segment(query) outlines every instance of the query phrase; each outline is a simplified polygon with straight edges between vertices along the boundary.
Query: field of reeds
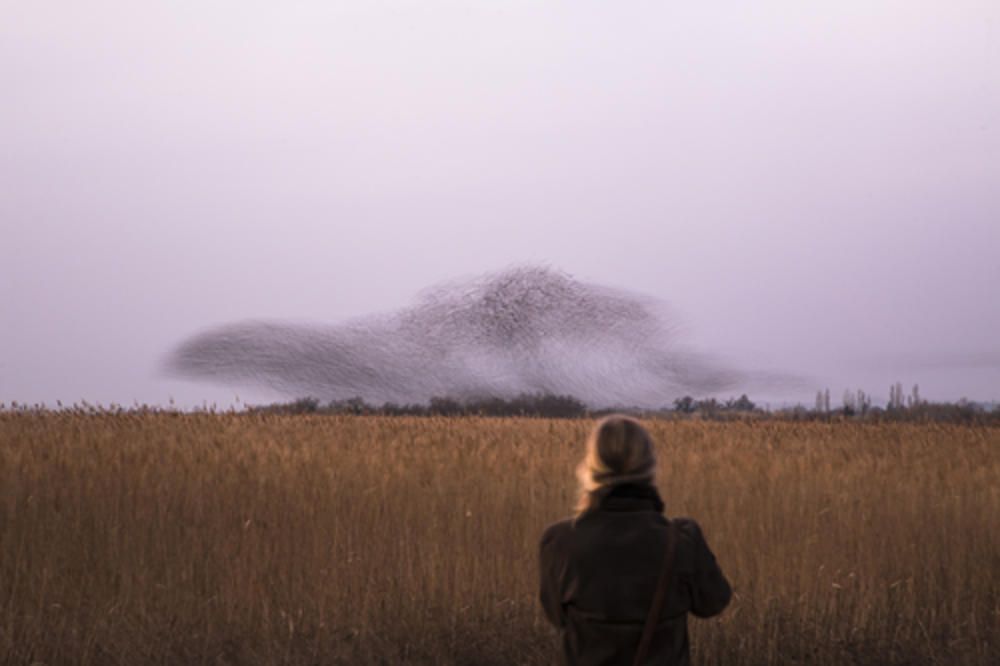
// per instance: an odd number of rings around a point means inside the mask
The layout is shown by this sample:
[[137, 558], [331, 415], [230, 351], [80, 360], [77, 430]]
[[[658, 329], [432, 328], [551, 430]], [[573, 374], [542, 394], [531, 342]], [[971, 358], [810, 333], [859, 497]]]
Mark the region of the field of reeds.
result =
[[[549, 664], [555, 661], [555, 640], [537, 605], [537, 539], [546, 524], [567, 515], [575, 496], [573, 471], [591, 422], [530, 419], [337, 417], [260, 414], [91, 413], [0, 411], [0, 662], [7, 664]], [[694, 660], [700, 664], [977, 664], [1000, 664], [1000, 428], [904, 424], [650, 421], [660, 455], [659, 485], [670, 514], [697, 518], [736, 592], [730, 608], [717, 619], [691, 622]]]

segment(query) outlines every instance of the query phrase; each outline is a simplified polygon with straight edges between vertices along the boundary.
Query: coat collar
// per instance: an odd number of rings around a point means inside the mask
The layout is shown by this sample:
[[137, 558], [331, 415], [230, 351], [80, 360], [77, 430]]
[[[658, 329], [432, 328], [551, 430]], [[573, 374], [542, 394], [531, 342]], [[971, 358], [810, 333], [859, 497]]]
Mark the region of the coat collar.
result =
[[598, 510], [607, 511], [650, 511], [663, 512], [664, 504], [655, 486], [647, 484], [621, 484], [608, 489], [598, 504]]

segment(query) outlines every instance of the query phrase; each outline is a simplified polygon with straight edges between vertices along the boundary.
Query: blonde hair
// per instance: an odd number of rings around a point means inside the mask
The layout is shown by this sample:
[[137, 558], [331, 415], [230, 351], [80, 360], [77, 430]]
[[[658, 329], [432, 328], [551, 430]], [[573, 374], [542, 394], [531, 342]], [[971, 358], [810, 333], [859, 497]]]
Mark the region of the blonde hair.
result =
[[576, 468], [576, 475], [579, 482], [579, 499], [575, 508], [578, 516], [596, 507], [602, 498], [616, 486], [627, 483], [653, 484], [656, 464], [654, 445], [649, 434], [637, 420], [627, 416], [615, 414], [606, 417], [597, 423], [587, 439], [585, 456]]

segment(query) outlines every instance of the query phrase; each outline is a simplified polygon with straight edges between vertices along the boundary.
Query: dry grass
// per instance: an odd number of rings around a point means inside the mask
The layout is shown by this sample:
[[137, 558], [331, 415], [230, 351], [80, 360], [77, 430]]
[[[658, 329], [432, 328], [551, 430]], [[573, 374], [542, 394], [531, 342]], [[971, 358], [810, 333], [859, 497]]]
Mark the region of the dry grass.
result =
[[[536, 607], [536, 542], [544, 525], [566, 514], [573, 501], [573, 472], [589, 422], [575, 421], [148, 414], [14, 413], [0, 413], [0, 658], [4, 663], [101, 664], [553, 663], [554, 639]], [[737, 592], [731, 608], [717, 620], [691, 623], [696, 661], [705, 664], [1000, 664], [1000, 429], [903, 425], [657, 422], [650, 425], [661, 446], [661, 487], [670, 513], [698, 518]]]

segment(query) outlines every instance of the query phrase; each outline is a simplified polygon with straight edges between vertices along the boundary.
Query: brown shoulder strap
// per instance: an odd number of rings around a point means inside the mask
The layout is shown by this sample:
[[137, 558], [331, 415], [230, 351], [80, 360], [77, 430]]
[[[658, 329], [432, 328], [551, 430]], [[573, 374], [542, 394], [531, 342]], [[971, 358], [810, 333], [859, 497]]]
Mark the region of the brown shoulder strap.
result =
[[634, 666], [639, 666], [645, 659], [647, 654], [664, 605], [672, 573], [673, 563], [677, 539], [676, 529], [673, 523], [668, 521], [668, 528], [667, 541], [663, 566], [653, 600], [633, 662]]

